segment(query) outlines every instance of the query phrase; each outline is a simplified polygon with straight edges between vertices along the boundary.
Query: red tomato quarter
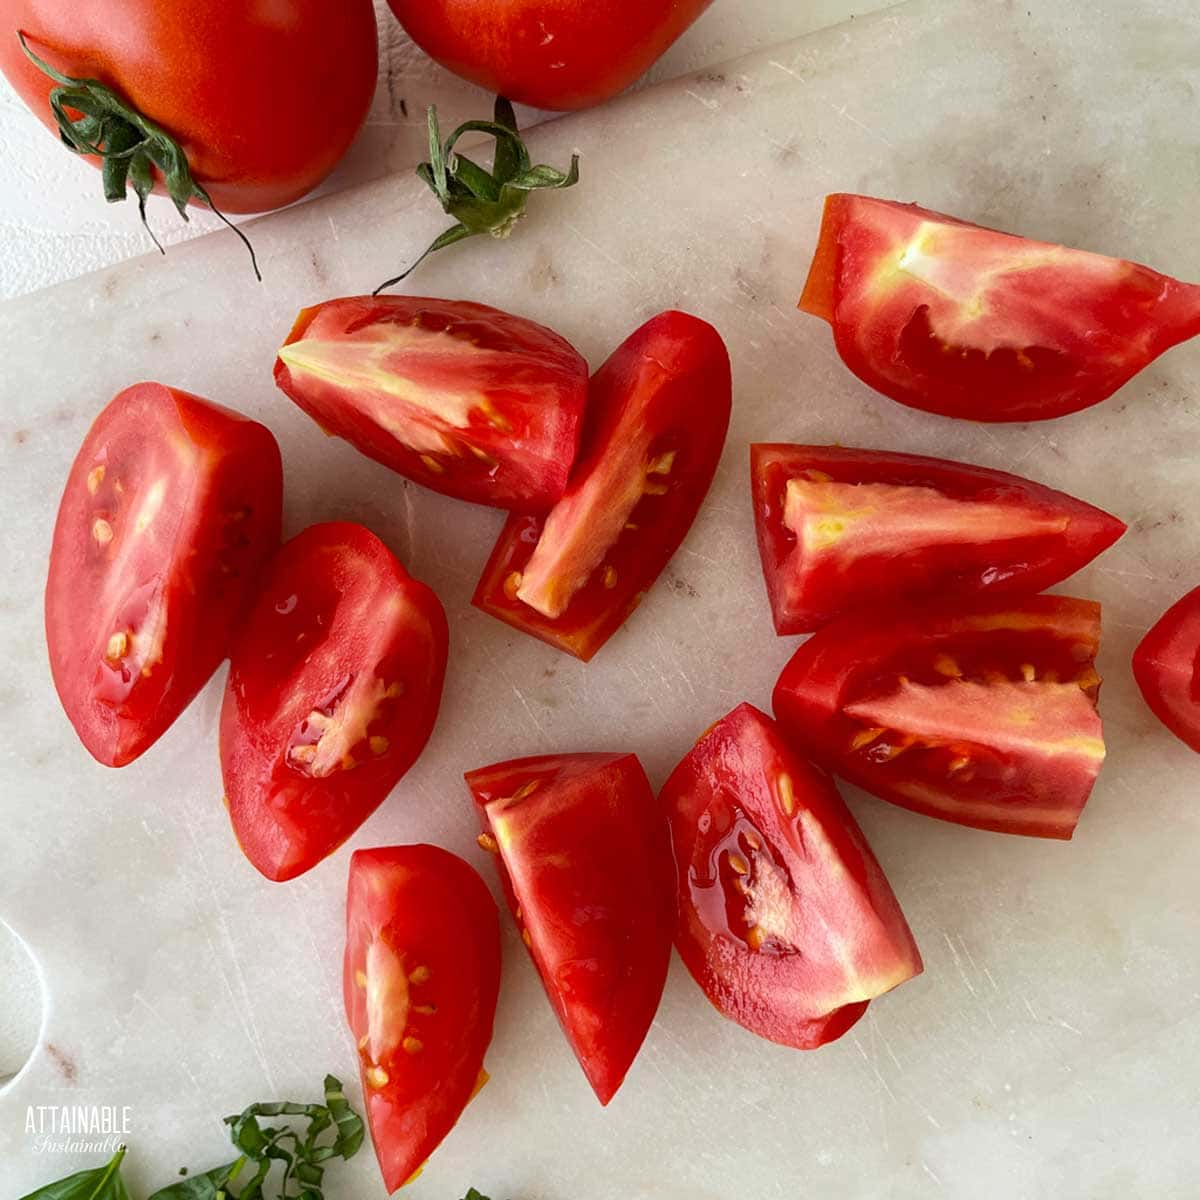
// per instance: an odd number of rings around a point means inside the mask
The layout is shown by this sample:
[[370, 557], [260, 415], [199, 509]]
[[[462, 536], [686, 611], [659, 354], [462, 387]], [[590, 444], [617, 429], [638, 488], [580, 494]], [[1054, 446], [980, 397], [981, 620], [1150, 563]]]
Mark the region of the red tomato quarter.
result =
[[587, 423], [581, 453], [564, 496], [545, 518], [512, 516], [503, 529], [472, 600], [477, 607], [587, 662], [632, 612], [685, 538], [711, 483], [724, 443], [731, 409], [731, 369], [725, 345], [711, 325], [682, 312], [666, 312], [647, 322], [620, 346], [592, 378]]
[[429, 844], [355, 851], [350, 864], [343, 984], [347, 1019], [357, 1044], [368, 1121], [385, 1185], [389, 1194], [411, 1179], [452, 1128], [468, 1103], [488, 1079], [482, 1063], [492, 1036], [500, 973], [499, 923], [495, 901], [475, 870], [455, 855]]
[[0, 69], [36, 116], [54, 131], [48, 93], [57, 85], [23, 55], [16, 34], [23, 31], [33, 52], [67, 76], [96, 79], [119, 93], [131, 106], [180, 142], [193, 173], [218, 207], [229, 212], [263, 211], [285, 205], [307, 193], [333, 169], [361, 127], [373, 97], [377, 70], [376, 26], [371, 0], [273, 0], [269, 3], [230, 3], [226, 0], [117, 0], [0, 0]]
[[447, 658], [448, 632], [443, 608], [431, 589], [410, 577], [384, 544], [366, 528], [348, 522], [311, 526], [284, 545], [268, 569], [254, 609], [234, 648], [221, 717], [221, 764], [228, 805], [238, 842], [254, 866], [269, 879], [283, 881], [305, 872], [337, 848], [374, 811], [416, 760], [432, 732], [439, 706]]
[[545, 511], [562, 495], [579, 442], [587, 385], [587, 364], [566, 340], [543, 326], [480, 304], [399, 296], [336, 299], [302, 311], [279, 355], [274, 374], [278, 386], [327, 432], [344, 438], [366, 455], [433, 490], [468, 501], [523, 511]]
[[1102, 765], [1105, 751], [1097, 703], [1100, 681], [1094, 665], [1100, 637], [1100, 605], [1057, 595], [1023, 599], [967, 602], [953, 606], [930, 605], [886, 614], [864, 609], [823, 627], [801, 646], [781, 674], [774, 693], [775, 714], [799, 749], [840, 775], [880, 797], [905, 808], [977, 828], [1052, 838], [1070, 838]]
[[643, 1041], [659, 1005], [669, 963], [671, 940], [671, 867], [665, 822], [641, 765], [635, 755], [579, 754], [519, 759], [470, 772], [465, 777], [480, 809], [484, 830], [480, 843], [498, 853], [507, 898], [560, 1024], [601, 1104], [607, 1104], [620, 1086]]
[[1103, 511], [1032, 481], [987, 468], [906, 454], [816, 446], [758, 444], [751, 447], [752, 488], [758, 541], [777, 633], [806, 633], [855, 606], [890, 604], [905, 598], [1037, 593], [1071, 575], [1118, 539], [1127, 526]]
[[45, 598], [45, 625], [52, 674], [63, 708], [87, 750], [105, 766], [125, 766], [152, 745], [188, 705], [228, 652], [232, 631], [253, 597], [263, 559], [278, 545], [282, 491], [280, 454], [267, 428], [190, 394], [155, 383], [141, 383], [124, 390], [97, 416], [74, 462], [61, 501], [52, 544]]
[[605, 101], [639, 78], [713, 1], [709, 0], [590, 0], [586, 5], [574, 0], [388, 0], [392, 10], [413, 40], [444, 67], [488, 90], [536, 107], [560, 110], [584, 108]]
[[1058, 417], [1103, 401], [1165, 350], [1200, 333], [1200, 286], [1180, 282], [1130, 262], [1001, 233], [918, 207], [841, 193], [827, 198], [819, 245], [799, 307], [831, 323], [839, 355], [862, 381], [900, 403], [943, 415], [983, 421], [1022, 421]]
[[854, 820], [829, 779], [788, 748], [774, 722], [752, 706], [743, 704], [705, 733], [671, 775], [660, 796], [670, 822], [677, 871], [679, 913], [676, 942], [687, 968], [718, 1010], [761, 1037], [800, 1049], [812, 1049], [842, 1036], [864, 1013], [870, 1001], [923, 971], [921, 957], [892, 890]]
[[1163, 724], [1193, 750], [1200, 752], [1200, 587], [1186, 595], [1167, 611], [1137, 646], [1133, 660], [1134, 675], [1147, 704]]

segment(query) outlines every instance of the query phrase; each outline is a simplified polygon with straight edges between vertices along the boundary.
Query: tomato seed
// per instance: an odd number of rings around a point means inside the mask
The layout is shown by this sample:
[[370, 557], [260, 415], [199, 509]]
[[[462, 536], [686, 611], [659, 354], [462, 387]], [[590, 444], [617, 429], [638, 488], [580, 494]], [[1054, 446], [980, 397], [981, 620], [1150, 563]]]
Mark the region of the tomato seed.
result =
[[104, 546], [111, 542], [113, 535], [113, 530], [111, 524], [106, 520], [100, 518], [93, 523], [92, 530], [92, 535], [94, 539], [99, 545]]
[[429, 455], [421, 455], [420, 459], [427, 469], [436, 474], [442, 474], [446, 472], [446, 467], [436, 459]]
[[87, 477], [86, 483], [89, 494], [95, 495], [103, 481], [105, 476], [105, 468], [102, 464], [91, 469]]
[[731, 868], [738, 876], [745, 876], [749, 874], [749, 865], [741, 855], [732, 852], [728, 854], [728, 860]]
[[369, 738], [369, 748], [372, 754], [379, 756], [384, 754], [388, 751], [390, 743], [386, 737], [376, 735]]
[[125, 656], [129, 647], [129, 638], [126, 632], [117, 632], [110, 636], [106, 648], [106, 659], [112, 662], [117, 662]]
[[423, 1044], [419, 1039], [410, 1036], [404, 1038], [402, 1042], [402, 1047], [405, 1052], [411, 1055], [419, 1054], [424, 1048]]
[[962, 676], [962, 671], [957, 661], [948, 655], [940, 654], [934, 660], [934, 669], [940, 674], [947, 677], [958, 678]]
[[871, 728], [859, 731], [850, 741], [850, 748], [853, 752], [864, 748], [879, 738], [885, 731], [881, 728]]
[[414, 969], [408, 976], [409, 982], [415, 985], [420, 985], [425, 983], [431, 978], [431, 971], [429, 967], [422, 965]]
[[480, 848], [489, 853], [496, 854], [499, 852], [499, 847], [495, 838], [490, 834], [485, 832], [478, 835], [477, 842]]
[[371, 1066], [363, 1074], [368, 1085], [377, 1090], [386, 1086], [390, 1078], [387, 1072], [382, 1068], [378, 1066]]
[[606, 566], [603, 575], [603, 583], [605, 588], [610, 590], [614, 588], [618, 581], [618, 574], [615, 568], [611, 564]]
[[1025, 682], [1033, 682], [1036, 678], [1036, 670], [1032, 663], [1023, 663], [1020, 667], [1020, 672]]
[[795, 810], [795, 800], [794, 785], [789, 775], [782, 772], [776, 779], [776, 787], [781, 807], [786, 816], [791, 817]]
[[752, 950], [756, 951], [760, 949], [765, 942], [767, 936], [760, 926], [755, 926], [748, 931], [746, 938], [748, 944]]

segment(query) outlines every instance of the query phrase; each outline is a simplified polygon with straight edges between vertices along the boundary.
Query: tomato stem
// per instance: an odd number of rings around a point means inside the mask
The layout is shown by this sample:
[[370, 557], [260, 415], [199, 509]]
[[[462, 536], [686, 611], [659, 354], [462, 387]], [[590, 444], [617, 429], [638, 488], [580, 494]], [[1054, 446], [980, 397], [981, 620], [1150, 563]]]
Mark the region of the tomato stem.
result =
[[[573, 154], [567, 173], [546, 165], [533, 165], [525, 144], [520, 135], [512, 105], [504, 96], [496, 97], [493, 121], [473, 120], [462, 123], [443, 144], [435, 106], [429, 106], [427, 113], [430, 158], [416, 167], [417, 175], [430, 187], [444, 210], [458, 222], [440, 234], [405, 271], [381, 284], [373, 291], [375, 295], [406, 278], [429, 254], [470, 237], [483, 233], [505, 239], [525, 212], [529, 194], [532, 190], [569, 188], [579, 181], [578, 154]], [[459, 138], [469, 132], [482, 132], [496, 139], [491, 172], [454, 150]]]
[[50, 91], [49, 100], [62, 143], [75, 154], [100, 157], [105, 198], [112, 203], [126, 199], [128, 186], [134, 187], [142, 223], [157, 248], [165, 255], [165, 249], [150, 228], [146, 215], [146, 200], [154, 186], [156, 169], [161, 176], [167, 192], [184, 222], [188, 220], [186, 208], [190, 200], [201, 203], [238, 236], [248, 250], [256, 278], [262, 280], [254, 250], [247, 236], [218, 209], [203, 186], [193, 178], [183, 147], [172, 136], [133, 107], [120, 94], [95, 79], [73, 78], [58, 71], [30, 50], [23, 32], [17, 31], [18, 40], [27, 58], [58, 85]]

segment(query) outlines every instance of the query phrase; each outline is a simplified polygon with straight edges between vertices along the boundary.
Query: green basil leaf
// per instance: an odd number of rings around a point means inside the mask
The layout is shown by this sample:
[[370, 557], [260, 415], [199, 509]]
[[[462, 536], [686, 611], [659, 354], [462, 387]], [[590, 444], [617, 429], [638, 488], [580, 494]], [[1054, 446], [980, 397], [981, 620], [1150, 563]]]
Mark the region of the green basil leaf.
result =
[[43, 1187], [25, 1196], [20, 1200], [130, 1200], [130, 1196], [120, 1173], [120, 1166], [127, 1150], [121, 1146], [107, 1164], [101, 1167], [82, 1171]]

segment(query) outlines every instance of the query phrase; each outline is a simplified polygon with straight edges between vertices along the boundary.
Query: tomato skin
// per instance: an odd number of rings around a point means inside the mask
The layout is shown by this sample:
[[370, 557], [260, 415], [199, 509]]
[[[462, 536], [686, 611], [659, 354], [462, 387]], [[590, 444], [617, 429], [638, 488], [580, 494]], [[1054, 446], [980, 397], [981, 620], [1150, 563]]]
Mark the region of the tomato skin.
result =
[[1133, 660], [1134, 676], [1148, 706], [1165, 726], [1194, 751], [1200, 753], [1200, 586], [1185, 595], [1163, 614], [1135, 649]]
[[[855, 607], [932, 597], [1033, 594], [1062, 581], [1110, 546], [1127, 530], [1124, 521], [1046, 486], [1001, 471], [922, 456], [830, 446], [755, 444], [751, 446], [751, 478], [757, 537], [776, 630], [781, 635], [808, 632]], [[789, 506], [803, 512], [805, 539], [788, 525]]]
[[255, 605], [235, 644], [221, 717], [220, 744], [223, 781], [234, 832], [247, 858], [267, 879], [282, 881], [297, 877], [337, 849], [374, 811], [420, 755], [436, 721], [447, 662], [448, 634], [444, 610], [433, 591], [408, 575], [386, 546], [363, 526], [338, 522], [311, 526], [285, 544], [268, 567]]
[[676, 943], [685, 964], [716, 1009], [763, 1038], [800, 1049], [814, 1049], [841, 1036], [863, 1015], [870, 1001], [923, 971], [920, 953], [885, 875], [831, 781], [790, 749], [776, 724], [754, 707], [744, 703], [704, 733], [668, 779], [659, 798], [669, 817], [677, 872], [678, 917]]
[[406, 296], [384, 296], [335, 299], [301, 312], [274, 366], [277, 385], [327, 432], [344, 438], [369, 457], [435, 491], [471, 502], [526, 512], [548, 510], [562, 494], [578, 448], [587, 391], [587, 363], [567, 341], [546, 327], [482, 304]]
[[574, 0], [389, 0], [390, 7], [409, 35], [430, 56], [456, 74], [510, 99], [544, 109], [567, 110], [589, 107], [609, 99], [638, 79], [707, 8], [713, 0], [593, 0], [585, 6]]
[[377, 70], [376, 26], [371, 0], [276, 0], [271, 4], [229, 4], [222, 0], [90, 0], [85, 6], [61, 0], [0, 0], [0, 69], [35, 115], [56, 132], [48, 98], [54, 82], [24, 57], [14, 31], [23, 31], [35, 53], [68, 76], [96, 78], [181, 142], [193, 174], [224, 212], [267, 211], [294, 201], [313, 189], [339, 162], [364, 121], [373, 96]]
[[878, 613], [865, 608], [823, 627], [798, 649], [779, 677], [774, 693], [774, 713], [797, 748], [836, 774], [899, 807], [983, 830], [1069, 840], [1105, 759], [1102, 729], [1096, 707], [1101, 680], [1093, 667], [1100, 636], [1100, 605], [1060, 595], [900, 607], [881, 621]]
[[59, 508], [50, 555], [44, 612], [51, 671], [60, 700], [83, 745], [99, 763], [117, 768], [133, 761], [158, 739], [189, 704], [227, 654], [233, 631], [252, 601], [262, 563], [278, 544], [282, 495], [281, 460], [276, 441], [266, 427], [191, 394], [156, 383], [140, 383], [123, 390], [98, 414], [74, 460]]
[[799, 307], [831, 323], [838, 352], [850, 370], [875, 390], [905, 405], [943, 415], [987, 422], [1040, 420], [1065, 415], [1100, 403], [1170, 347], [1200, 334], [1200, 285], [1183, 283], [1133, 263], [986, 229], [917, 206], [837, 193], [828, 197], [818, 247]]
[[494, 547], [472, 601], [476, 607], [587, 662], [632, 613], [685, 538], [706, 495], [721, 456], [731, 410], [731, 370], [727, 350], [715, 328], [682, 311], [656, 315], [626, 339], [592, 377], [587, 418], [580, 454], [562, 499], [545, 517], [511, 516]]
[[447, 1135], [487, 1077], [482, 1061], [491, 1041], [500, 980], [501, 950], [497, 905], [477, 872], [460, 858], [436, 846], [418, 844], [355, 851], [350, 861], [343, 985], [347, 1021], [357, 1044], [367, 1117], [384, 1182], [389, 1194], [408, 1181]]
[[477, 804], [485, 833], [495, 841], [504, 891], [562, 1029], [601, 1104], [607, 1105], [625, 1078], [658, 1009], [669, 965], [672, 929], [671, 895], [672, 871], [665, 820], [639, 761], [634, 754], [569, 754], [518, 759], [469, 772], [465, 778]]

